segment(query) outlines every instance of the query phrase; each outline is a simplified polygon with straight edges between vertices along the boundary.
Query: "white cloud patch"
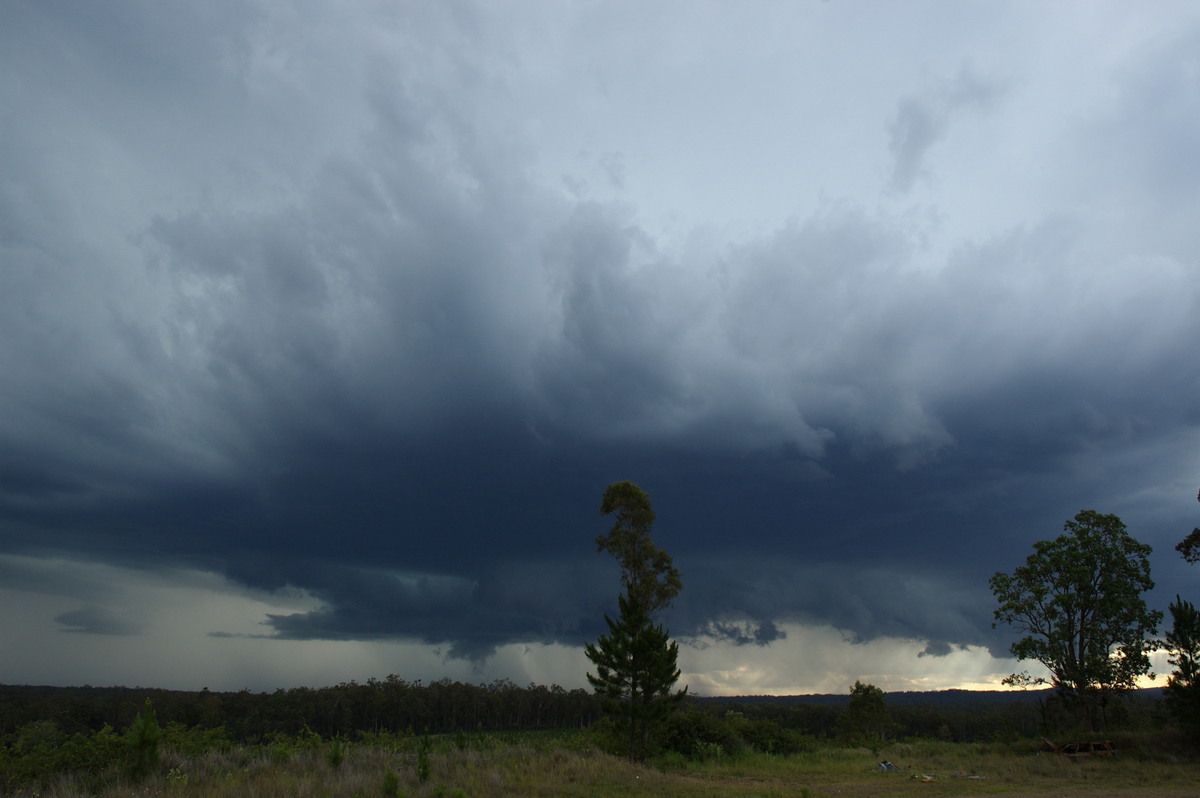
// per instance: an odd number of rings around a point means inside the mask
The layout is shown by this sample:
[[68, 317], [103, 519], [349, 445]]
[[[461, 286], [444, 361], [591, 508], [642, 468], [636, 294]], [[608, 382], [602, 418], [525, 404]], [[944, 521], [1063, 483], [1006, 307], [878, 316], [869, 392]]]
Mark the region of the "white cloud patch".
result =
[[887, 636], [864, 643], [855, 643], [843, 632], [830, 626], [787, 623], [780, 625], [786, 636], [771, 643], [766, 651], [729, 646], [685, 647], [680, 652], [681, 681], [701, 695], [768, 695], [845, 694], [856, 681], [869, 682], [888, 692], [954, 689], [1001, 689], [1000, 681], [1016, 663], [997, 659], [980, 647], [961, 647], [941, 657], [921, 656], [921, 641]]

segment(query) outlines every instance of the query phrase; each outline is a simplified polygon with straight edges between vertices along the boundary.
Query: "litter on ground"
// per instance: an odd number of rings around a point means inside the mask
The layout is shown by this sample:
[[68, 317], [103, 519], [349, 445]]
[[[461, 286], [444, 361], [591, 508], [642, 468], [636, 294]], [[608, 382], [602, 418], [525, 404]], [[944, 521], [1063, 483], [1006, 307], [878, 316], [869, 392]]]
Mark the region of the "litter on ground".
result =
[[960, 770], [951, 773], [946, 776], [927, 773], [915, 774], [910, 778], [928, 783], [937, 781], [944, 778], [963, 778], [973, 780], [981, 780], [986, 777], [968, 773]]

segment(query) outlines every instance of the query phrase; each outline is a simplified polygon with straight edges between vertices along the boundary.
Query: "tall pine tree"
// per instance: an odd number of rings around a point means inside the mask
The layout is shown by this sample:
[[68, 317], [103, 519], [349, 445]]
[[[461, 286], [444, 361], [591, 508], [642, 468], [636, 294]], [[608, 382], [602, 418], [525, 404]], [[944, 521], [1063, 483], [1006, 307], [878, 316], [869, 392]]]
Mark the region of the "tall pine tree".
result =
[[1168, 606], [1173, 620], [1173, 627], [1165, 636], [1165, 647], [1169, 654], [1168, 662], [1174, 667], [1164, 692], [1168, 708], [1188, 733], [1200, 740], [1200, 613], [1194, 605], [1177, 595], [1175, 601]]
[[610, 633], [585, 648], [586, 655], [596, 665], [597, 675], [588, 673], [587, 678], [600, 698], [603, 711], [615, 719], [628, 739], [628, 756], [632, 759], [643, 759], [648, 749], [652, 730], [663, 722], [686, 695], [686, 689], [672, 691], [680, 675], [677, 665], [678, 647], [661, 624], [655, 625], [640, 604], [623, 594], [618, 597], [620, 613], [616, 620], [604, 615]]

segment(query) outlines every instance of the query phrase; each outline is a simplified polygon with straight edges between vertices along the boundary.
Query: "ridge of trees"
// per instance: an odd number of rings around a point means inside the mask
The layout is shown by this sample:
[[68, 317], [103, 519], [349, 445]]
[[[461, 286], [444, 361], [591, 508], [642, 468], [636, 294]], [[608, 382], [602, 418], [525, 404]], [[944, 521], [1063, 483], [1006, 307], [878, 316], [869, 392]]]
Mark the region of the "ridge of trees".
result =
[[[278, 734], [295, 735], [311, 732], [328, 739], [374, 733], [428, 730], [432, 733], [579, 728], [595, 725], [602, 713], [592, 691], [531, 684], [525, 688], [505, 680], [479, 685], [443, 680], [426, 684], [393, 676], [318, 688], [298, 687], [265, 692], [237, 691], [185, 691], [125, 687], [0, 685], [0, 741], [33, 724], [49, 724], [57, 735], [96, 732], [107, 726], [119, 729], [129, 727], [150, 697], [161, 724], [218, 730], [232, 742], [260, 742]], [[897, 736], [941, 738], [964, 742], [1011, 736], [1031, 737], [1071, 727], [1069, 714], [1055, 708], [1055, 690], [1017, 691], [952, 691], [884, 693]], [[817, 739], [833, 739], [851, 700], [848, 694], [792, 696], [687, 697], [680, 711], [722, 716], [732, 710], [756, 722], [765, 720]], [[1136, 725], [1144, 718], [1161, 719], [1161, 688], [1132, 691], [1125, 705], [1129, 723]]]
[[209, 729], [221, 727], [227, 736], [236, 742], [255, 742], [275, 734], [295, 735], [309, 730], [325, 738], [375, 732], [399, 732], [428, 729], [433, 734], [465, 730], [522, 730], [591, 726], [600, 716], [597, 701], [588, 690], [531, 684], [524, 688], [506, 679], [478, 685], [444, 679], [426, 684], [391, 675], [384, 679], [370, 679], [364, 683], [352, 681], [322, 688], [299, 687], [279, 689], [270, 693], [245, 690], [235, 692], [193, 691], [119, 687], [78, 687], [0, 686], [0, 736], [30, 723], [51, 720], [66, 734], [129, 726], [150, 698], [161, 722]]

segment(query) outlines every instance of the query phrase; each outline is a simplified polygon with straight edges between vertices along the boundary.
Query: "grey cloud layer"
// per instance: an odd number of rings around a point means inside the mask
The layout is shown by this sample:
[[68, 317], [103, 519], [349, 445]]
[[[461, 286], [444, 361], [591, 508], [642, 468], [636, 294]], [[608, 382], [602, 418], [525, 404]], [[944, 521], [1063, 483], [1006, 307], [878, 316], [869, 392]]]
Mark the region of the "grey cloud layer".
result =
[[[6, 172], [0, 179], [0, 402], [0, 506], [10, 550], [61, 550], [110, 559], [198, 561], [260, 587], [300, 586], [326, 602], [323, 609], [268, 619], [280, 637], [419, 638], [476, 658], [506, 640], [587, 638], [613, 586], [592, 546], [599, 492], [613, 478], [641, 481], [659, 505], [664, 543], [691, 572], [674, 619], [681, 633], [768, 644], [782, 619], [827, 622], [865, 639], [889, 633], [927, 639], [934, 654], [960, 643], [993, 642], [981, 580], [1086, 504], [1154, 520], [1153, 536], [1175, 534], [1111, 467], [1132, 453], [1159, 464], [1145, 481], [1194, 465], [1200, 324], [1194, 182], [1185, 181], [1200, 114], [1144, 115], [1157, 90], [1189, 107], [1193, 32], [1143, 66], [1114, 77], [1129, 94], [1109, 112], [1113, 137], [1084, 137], [1084, 153], [1048, 165], [1047, 185], [1085, 175], [1081, 162], [1145, 142], [1110, 170], [1085, 173], [1095, 205], [1078, 198], [978, 239], [953, 240], [941, 260], [927, 244], [940, 228], [906, 207], [837, 198], [736, 242], [698, 232], [681, 242], [640, 213], [635, 200], [566, 195], [541, 179], [529, 124], [507, 106], [522, 64], [472, 24], [469, 8], [396, 8], [378, 25], [356, 13], [316, 20], [266, 5], [241, 20], [143, 9], [103, 20], [60, 17], [58, 5], [9, 5], [3, 44]], [[963, 71], [939, 89], [909, 92], [877, 120], [895, 169], [876, 186], [879, 196], [915, 190], [962, 113], [1000, 113], [1017, 86]], [[76, 631], [131, 632], [92, 604], [61, 617]], [[616, 191], [638, 183], [632, 161], [603, 157]], [[193, 27], [203, 32], [188, 49], [151, 44]], [[1102, 199], [1129, 187], [1131, 204], [1118, 212]], [[722, 569], [709, 564], [712, 551], [742, 558]]]
[[898, 104], [889, 128], [889, 150], [895, 159], [890, 189], [907, 193], [924, 173], [924, 164], [931, 148], [946, 136], [953, 115], [973, 110], [986, 110], [1003, 91], [994, 81], [982, 79], [965, 67], [952, 80], [923, 94], [905, 97]]

